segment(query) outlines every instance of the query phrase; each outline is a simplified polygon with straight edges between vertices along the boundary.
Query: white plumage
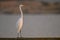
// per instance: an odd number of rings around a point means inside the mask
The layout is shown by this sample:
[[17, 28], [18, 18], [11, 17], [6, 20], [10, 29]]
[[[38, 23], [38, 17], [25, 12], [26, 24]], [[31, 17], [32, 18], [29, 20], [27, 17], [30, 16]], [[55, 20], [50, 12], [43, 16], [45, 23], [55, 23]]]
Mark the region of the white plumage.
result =
[[17, 24], [18, 28], [17, 32], [18, 38], [20, 33], [20, 37], [22, 37], [21, 30], [23, 26], [23, 13], [21, 7], [24, 5], [19, 5], [20, 13], [21, 11], [21, 16], [18, 21]]
[[23, 19], [21, 17], [18, 21], [18, 29], [17, 33], [19, 33], [21, 31], [23, 24]]

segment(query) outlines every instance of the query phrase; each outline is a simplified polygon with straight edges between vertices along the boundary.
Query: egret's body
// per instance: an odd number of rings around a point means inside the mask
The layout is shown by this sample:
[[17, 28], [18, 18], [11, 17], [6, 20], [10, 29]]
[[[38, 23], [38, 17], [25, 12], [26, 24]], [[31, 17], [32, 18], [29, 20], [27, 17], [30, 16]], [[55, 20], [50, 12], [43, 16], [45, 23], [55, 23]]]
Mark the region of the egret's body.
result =
[[24, 5], [20, 5], [19, 8], [21, 13], [21, 17], [19, 19], [17, 23], [18, 27], [17, 33], [18, 37], [20, 37], [18, 36], [22, 37], [21, 31], [23, 24], [23, 13], [21, 7]]
[[21, 17], [18, 21], [18, 29], [17, 33], [19, 33], [21, 31], [23, 24], [23, 19]]

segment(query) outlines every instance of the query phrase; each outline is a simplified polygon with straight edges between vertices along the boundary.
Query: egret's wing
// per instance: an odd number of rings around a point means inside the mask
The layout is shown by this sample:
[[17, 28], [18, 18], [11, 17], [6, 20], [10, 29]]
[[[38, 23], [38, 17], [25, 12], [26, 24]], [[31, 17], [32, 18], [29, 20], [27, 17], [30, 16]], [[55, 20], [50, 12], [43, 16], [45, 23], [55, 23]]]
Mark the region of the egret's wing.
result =
[[[20, 19], [17, 20], [17, 22], [16, 22], [16, 28], [17, 28], [17, 30], [18, 30], [18, 27], [20, 27], [18, 26], [20, 24], [19, 21], [20, 21]], [[17, 32], [18, 32], [18, 31]]]
[[16, 28], [18, 28], [18, 24], [19, 20], [17, 20], [16, 24]]
[[21, 19], [19, 19], [17, 23], [18, 31], [19, 33], [21, 29], [23, 24], [23, 20]]

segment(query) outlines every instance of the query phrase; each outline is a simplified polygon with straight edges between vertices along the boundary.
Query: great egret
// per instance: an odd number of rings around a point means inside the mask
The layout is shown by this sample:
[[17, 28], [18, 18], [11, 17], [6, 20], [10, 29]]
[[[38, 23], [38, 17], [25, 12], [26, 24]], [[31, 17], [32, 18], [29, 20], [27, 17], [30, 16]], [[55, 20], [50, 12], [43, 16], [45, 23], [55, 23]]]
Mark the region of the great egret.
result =
[[19, 8], [21, 12], [21, 16], [18, 21], [17, 24], [18, 28], [17, 32], [18, 38], [19, 36], [22, 37], [21, 31], [23, 24], [23, 13], [21, 8], [25, 5], [20, 4], [22, 5], [19, 5]]

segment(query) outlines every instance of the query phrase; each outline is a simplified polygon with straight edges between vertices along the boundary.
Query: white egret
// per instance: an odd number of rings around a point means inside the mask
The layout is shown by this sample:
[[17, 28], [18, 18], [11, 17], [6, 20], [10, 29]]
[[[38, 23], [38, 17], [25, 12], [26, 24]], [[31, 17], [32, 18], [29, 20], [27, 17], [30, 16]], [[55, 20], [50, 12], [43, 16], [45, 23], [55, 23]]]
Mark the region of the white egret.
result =
[[23, 13], [21, 8], [25, 5], [20, 4], [22, 5], [19, 5], [20, 13], [21, 11], [21, 16], [18, 21], [17, 24], [18, 28], [17, 32], [18, 38], [19, 36], [22, 37], [21, 31], [23, 24]]

